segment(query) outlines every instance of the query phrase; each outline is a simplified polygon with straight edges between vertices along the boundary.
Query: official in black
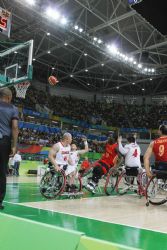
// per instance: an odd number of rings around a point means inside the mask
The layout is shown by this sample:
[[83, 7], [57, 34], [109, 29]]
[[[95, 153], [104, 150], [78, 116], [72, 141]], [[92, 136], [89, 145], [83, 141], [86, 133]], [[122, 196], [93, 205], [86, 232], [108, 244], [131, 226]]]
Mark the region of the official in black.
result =
[[13, 105], [11, 103], [12, 97], [12, 93], [9, 88], [3, 88], [5, 89], [0, 89], [0, 209], [4, 209], [3, 202], [6, 192], [6, 180], [7, 168], [9, 159], [9, 155], [15, 156], [17, 144], [18, 136], [18, 112], [17, 108]]

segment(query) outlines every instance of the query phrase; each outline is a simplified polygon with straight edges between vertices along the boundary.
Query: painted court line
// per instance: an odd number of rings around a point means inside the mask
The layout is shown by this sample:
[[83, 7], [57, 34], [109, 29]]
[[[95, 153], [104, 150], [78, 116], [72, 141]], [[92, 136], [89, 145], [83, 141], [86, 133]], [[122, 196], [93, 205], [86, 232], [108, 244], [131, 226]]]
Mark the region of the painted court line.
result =
[[96, 221], [105, 222], [110, 224], [124, 226], [136, 229], [141, 229], [149, 231], [156, 232], [164, 234], [167, 234], [167, 232], [162, 231], [158, 230], [156, 230], [144, 227], [134, 226], [128, 224], [122, 223], [113, 222], [105, 220], [99, 219], [98, 220], [92, 217], [85, 216], [81, 216], [81, 215], [74, 213], [76, 214], [72, 213], [64, 212], [56, 210], [44, 208], [38, 208], [31, 205], [28, 205], [28, 203], [22, 203], [16, 204], [18, 203], [7, 202], [9, 203], [18, 205], [22, 206], [29, 207], [36, 209], [44, 210], [45, 211], [54, 212], [60, 214], [69, 215], [85, 219], [88, 219]]

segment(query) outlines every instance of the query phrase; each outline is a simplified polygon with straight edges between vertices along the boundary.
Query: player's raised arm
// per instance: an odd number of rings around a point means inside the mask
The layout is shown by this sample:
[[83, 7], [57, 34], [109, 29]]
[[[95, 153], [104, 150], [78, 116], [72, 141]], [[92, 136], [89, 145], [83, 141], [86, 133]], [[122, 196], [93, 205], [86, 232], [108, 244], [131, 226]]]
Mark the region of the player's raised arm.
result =
[[102, 141], [93, 140], [92, 142], [96, 145], [103, 145], [107, 144], [108, 140]]
[[152, 174], [150, 170], [150, 159], [153, 152], [153, 142], [151, 142], [144, 156], [144, 166], [146, 170], [147, 176], [151, 178], [152, 176]]
[[88, 138], [84, 137], [82, 139], [84, 143], [85, 147], [83, 150], [78, 150], [78, 153], [79, 155], [87, 153], [89, 150], [87, 139]]
[[122, 141], [122, 137], [121, 135], [118, 139], [118, 148], [119, 152], [123, 155], [126, 155], [128, 153], [128, 149], [124, 147], [123, 148]]
[[59, 147], [58, 143], [57, 143], [53, 145], [49, 152], [49, 159], [50, 161], [53, 165], [56, 171], [60, 171], [60, 169], [58, 165], [55, 160], [57, 152], [59, 151]]

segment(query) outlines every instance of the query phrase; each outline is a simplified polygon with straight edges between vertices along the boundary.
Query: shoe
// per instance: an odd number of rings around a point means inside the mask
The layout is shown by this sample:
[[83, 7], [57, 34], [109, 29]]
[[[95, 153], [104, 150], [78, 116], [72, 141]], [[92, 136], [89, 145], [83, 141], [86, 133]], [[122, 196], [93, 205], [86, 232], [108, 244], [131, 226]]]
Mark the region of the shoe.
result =
[[3, 206], [1, 202], [0, 205], [0, 210], [3, 210], [4, 208], [4, 204]]
[[91, 182], [87, 184], [86, 189], [91, 192], [94, 193], [95, 193], [96, 184], [95, 184]]

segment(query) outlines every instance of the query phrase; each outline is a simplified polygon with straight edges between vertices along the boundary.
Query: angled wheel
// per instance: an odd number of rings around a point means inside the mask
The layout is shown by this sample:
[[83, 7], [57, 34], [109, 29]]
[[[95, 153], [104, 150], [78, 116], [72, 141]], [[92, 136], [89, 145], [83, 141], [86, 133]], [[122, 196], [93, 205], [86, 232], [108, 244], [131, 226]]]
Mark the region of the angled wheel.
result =
[[159, 179], [158, 180], [156, 176], [153, 176], [149, 181], [147, 186], [146, 189], [146, 198], [148, 202], [154, 205], [161, 205], [167, 202], [167, 180]]
[[52, 199], [61, 194], [63, 191], [65, 187], [66, 183], [66, 179], [65, 175], [63, 171], [59, 172], [57, 172], [53, 170], [48, 170], [50, 171], [46, 171], [46, 172], [42, 178], [40, 184], [40, 191], [43, 196], [48, 199]]
[[114, 191], [117, 184], [119, 173], [117, 170], [113, 169], [111, 169], [108, 174], [107, 177], [105, 185], [104, 190], [107, 196], [108, 195], [112, 195]]

